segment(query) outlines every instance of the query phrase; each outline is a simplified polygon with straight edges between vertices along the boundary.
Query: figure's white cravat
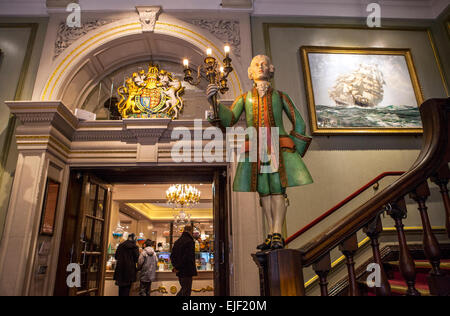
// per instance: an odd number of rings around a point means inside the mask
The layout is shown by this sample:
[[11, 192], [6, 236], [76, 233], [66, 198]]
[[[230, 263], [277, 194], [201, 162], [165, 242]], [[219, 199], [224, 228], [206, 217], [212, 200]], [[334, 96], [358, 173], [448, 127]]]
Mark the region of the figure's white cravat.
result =
[[256, 84], [256, 88], [260, 97], [262, 97], [266, 94], [269, 89], [270, 85], [270, 82], [264, 81], [260, 82], [257, 82]]

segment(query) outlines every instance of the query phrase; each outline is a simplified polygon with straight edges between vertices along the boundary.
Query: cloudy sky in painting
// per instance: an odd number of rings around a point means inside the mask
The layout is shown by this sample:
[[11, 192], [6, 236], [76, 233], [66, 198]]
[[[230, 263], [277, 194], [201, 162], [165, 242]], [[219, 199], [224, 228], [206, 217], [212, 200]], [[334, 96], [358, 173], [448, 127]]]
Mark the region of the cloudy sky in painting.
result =
[[334, 86], [338, 76], [344, 74], [348, 74], [358, 69], [359, 64], [374, 65], [378, 65], [379, 69], [383, 73], [386, 84], [384, 87], [384, 100], [377, 106], [399, 105], [414, 106], [418, 106], [415, 96], [406, 61], [404, 56], [386, 55], [367, 55], [308, 53], [315, 101], [315, 105], [323, 105], [334, 106], [335, 102], [329, 97], [329, 90]]

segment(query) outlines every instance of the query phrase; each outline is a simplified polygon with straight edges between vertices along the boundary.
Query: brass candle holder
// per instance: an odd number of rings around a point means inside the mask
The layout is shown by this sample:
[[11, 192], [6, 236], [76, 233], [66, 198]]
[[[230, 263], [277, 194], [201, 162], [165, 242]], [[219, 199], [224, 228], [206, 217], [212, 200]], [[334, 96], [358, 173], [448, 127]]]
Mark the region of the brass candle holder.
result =
[[[230, 50], [230, 46], [226, 45], [224, 48], [226, 58], [223, 61], [223, 66], [220, 66], [216, 59], [212, 55], [212, 50], [208, 48], [203, 65], [198, 66], [197, 73], [197, 77], [194, 79], [192, 75], [192, 71], [189, 67], [189, 59], [183, 59], [185, 79], [183, 80], [196, 87], [201, 82], [202, 72], [210, 84], [214, 84], [218, 86], [219, 90], [222, 94], [226, 93], [229, 89], [227, 83], [228, 76], [233, 70], [231, 63], [232, 61], [229, 56]], [[220, 120], [218, 116], [218, 104], [217, 95], [212, 96], [213, 116], [209, 116], [209, 121], [214, 125], [218, 124]]]

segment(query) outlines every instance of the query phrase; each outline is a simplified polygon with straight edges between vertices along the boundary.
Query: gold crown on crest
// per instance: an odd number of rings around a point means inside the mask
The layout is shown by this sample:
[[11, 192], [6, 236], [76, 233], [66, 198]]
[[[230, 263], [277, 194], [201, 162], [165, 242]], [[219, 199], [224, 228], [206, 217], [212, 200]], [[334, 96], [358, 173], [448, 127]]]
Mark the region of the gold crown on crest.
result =
[[148, 74], [147, 74], [149, 78], [154, 78], [155, 80], [158, 76], [159, 72], [159, 65], [154, 65], [150, 64], [148, 70]]

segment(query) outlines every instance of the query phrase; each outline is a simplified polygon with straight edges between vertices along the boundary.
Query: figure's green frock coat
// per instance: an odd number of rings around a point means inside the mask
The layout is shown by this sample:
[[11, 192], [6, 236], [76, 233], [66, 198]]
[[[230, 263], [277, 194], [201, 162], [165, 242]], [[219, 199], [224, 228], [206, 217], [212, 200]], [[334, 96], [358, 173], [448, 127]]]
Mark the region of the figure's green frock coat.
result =
[[[305, 122], [287, 94], [270, 88], [264, 96], [260, 98], [256, 88], [238, 97], [230, 108], [219, 103], [218, 113], [222, 126], [229, 127], [235, 125], [245, 110], [247, 127], [254, 127], [257, 129], [266, 122], [269, 122], [270, 126], [279, 128], [280, 142], [280, 155], [278, 172], [268, 175], [260, 174], [258, 168], [258, 162], [249, 162], [248, 154], [245, 160], [238, 163], [233, 188], [237, 192], [258, 192], [262, 195], [277, 194], [284, 194], [286, 187], [299, 186], [309, 184], [313, 182], [312, 178], [302, 159], [311, 141], [310, 137], [305, 136]], [[294, 128], [288, 135], [285, 130], [283, 124], [283, 111], [286, 113]], [[283, 142], [281, 141], [283, 137], [289, 137], [293, 141]], [[293, 144], [290, 146], [282, 145], [287, 143]]]

